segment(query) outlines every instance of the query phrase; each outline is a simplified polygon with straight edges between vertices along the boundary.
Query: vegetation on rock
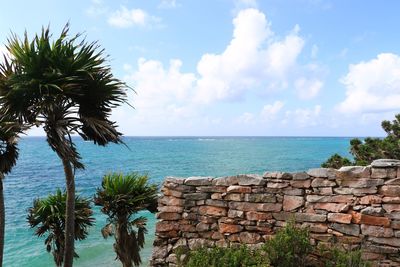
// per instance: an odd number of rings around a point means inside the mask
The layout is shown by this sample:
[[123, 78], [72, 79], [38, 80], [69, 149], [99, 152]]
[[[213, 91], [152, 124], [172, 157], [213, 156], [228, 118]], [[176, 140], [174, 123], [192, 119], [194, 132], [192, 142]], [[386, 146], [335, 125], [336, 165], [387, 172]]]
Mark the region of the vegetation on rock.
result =
[[362, 140], [357, 138], [350, 140], [350, 152], [354, 159], [353, 161], [345, 157], [335, 154], [320, 166], [328, 168], [339, 168], [343, 166], [348, 166], [353, 165], [364, 166], [370, 164], [373, 160], [380, 159], [400, 159], [400, 114], [397, 114], [392, 122], [384, 120], [381, 125], [387, 136], [383, 138], [375, 138], [369, 137]]

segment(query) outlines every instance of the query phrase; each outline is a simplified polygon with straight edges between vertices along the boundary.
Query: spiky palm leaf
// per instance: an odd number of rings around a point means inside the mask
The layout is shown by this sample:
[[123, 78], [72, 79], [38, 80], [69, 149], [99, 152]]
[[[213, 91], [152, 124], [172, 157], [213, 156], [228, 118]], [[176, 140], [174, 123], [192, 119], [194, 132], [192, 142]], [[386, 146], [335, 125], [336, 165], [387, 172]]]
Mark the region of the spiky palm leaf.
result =
[[80, 161], [80, 156], [72, 142], [67, 136], [75, 132], [87, 140], [91, 140], [100, 145], [105, 145], [110, 142], [119, 143], [121, 134], [116, 129], [115, 123], [109, 120], [111, 109], [125, 102], [126, 92], [126, 85], [118, 79], [114, 78], [103, 54], [96, 42], [88, 44], [84, 39], [78, 43], [79, 35], [69, 38], [67, 34], [70, 26], [66, 25], [60, 36], [54, 42], [48, 29], [42, 29], [42, 33], [30, 41], [26, 34], [22, 41], [14, 34], [8, 41], [7, 49], [13, 57], [1, 65], [2, 72], [8, 72], [8, 78], [5, 82], [6, 85], [0, 96], [0, 105], [3, 112], [15, 115], [20, 121], [34, 125], [43, 125], [48, 137], [47, 141], [62, 159], [67, 159], [77, 168], [84, 168]]
[[[45, 198], [39, 199], [35, 199], [32, 207], [28, 209], [28, 222], [32, 228], [36, 228], [34, 234], [40, 237], [48, 234], [44, 242], [46, 247], [47, 252], [52, 252], [56, 266], [62, 266], [64, 250], [65, 220], [66, 193], [58, 189], [55, 194], [51, 194]], [[77, 196], [75, 199], [75, 240], [82, 240], [86, 238], [88, 234], [89, 227], [93, 225], [94, 219], [92, 216], [93, 213], [91, 209], [89, 199], [84, 198]], [[75, 256], [78, 257], [78, 256], [75, 252]]]
[[118, 259], [122, 262], [124, 266], [137, 266], [141, 264], [140, 251], [145, 242], [145, 235], [147, 232], [146, 225], [147, 219], [141, 216], [133, 219], [130, 218], [141, 210], [148, 210], [155, 213], [154, 207], [157, 205], [157, 194], [158, 190], [157, 185], [149, 183], [147, 175], [141, 175], [137, 173], [133, 173], [125, 175], [121, 173], [114, 173], [103, 176], [102, 187], [98, 189], [94, 199], [96, 205], [102, 206], [101, 211], [108, 216], [108, 223], [102, 230], [103, 237], [115, 236], [116, 241], [114, 247]]

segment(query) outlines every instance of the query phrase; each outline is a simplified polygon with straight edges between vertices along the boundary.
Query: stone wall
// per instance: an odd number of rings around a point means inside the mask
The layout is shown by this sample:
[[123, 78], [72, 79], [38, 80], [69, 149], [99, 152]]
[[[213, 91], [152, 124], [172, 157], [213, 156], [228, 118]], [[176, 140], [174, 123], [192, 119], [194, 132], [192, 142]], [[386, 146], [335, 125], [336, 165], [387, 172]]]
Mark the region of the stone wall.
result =
[[161, 189], [163, 195], [159, 200], [156, 230], [153, 253], [151, 262], [152, 266], [176, 266], [176, 256], [173, 251], [178, 247], [186, 246], [192, 249], [199, 246], [229, 246], [240, 243], [258, 246], [268, 239], [292, 217], [300, 225], [309, 227], [313, 244], [336, 242], [346, 245], [360, 245], [363, 249], [365, 258], [375, 262], [378, 266], [400, 266], [400, 161], [390, 160], [378, 160], [366, 167], [344, 167], [338, 170], [322, 168], [297, 173], [267, 172], [263, 175], [240, 175], [220, 178], [202, 177], [177, 178], [167, 177]]

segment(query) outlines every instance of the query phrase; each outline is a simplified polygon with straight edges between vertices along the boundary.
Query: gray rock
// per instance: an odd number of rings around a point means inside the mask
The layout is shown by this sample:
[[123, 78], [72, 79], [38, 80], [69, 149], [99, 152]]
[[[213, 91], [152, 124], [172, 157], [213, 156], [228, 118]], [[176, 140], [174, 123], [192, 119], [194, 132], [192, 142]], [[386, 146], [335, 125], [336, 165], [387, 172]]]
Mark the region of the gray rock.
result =
[[239, 182], [238, 176], [229, 176], [227, 177], [222, 177], [216, 178], [213, 180], [213, 184], [219, 186], [223, 186], [238, 185], [238, 180]]
[[208, 199], [210, 194], [208, 193], [186, 193], [188, 194], [184, 194], [184, 198], [187, 200], [203, 200]]
[[336, 183], [337, 182], [322, 178], [316, 178], [312, 180], [311, 187], [329, 187], [336, 186]]
[[385, 212], [383, 208], [379, 207], [366, 207], [366, 208], [361, 210], [361, 214], [363, 214], [375, 216], [383, 216]]
[[336, 171], [335, 169], [327, 168], [315, 168], [307, 171], [307, 174], [314, 177], [325, 178], [334, 178], [335, 176]]
[[299, 173], [294, 173], [293, 176], [293, 180], [305, 180], [311, 177], [305, 172], [297, 172]]
[[392, 159], [377, 159], [379, 160], [374, 160], [371, 164], [372, 167], [377, 168], [395, 167], [396, 167], [400, 166], [400, 160]]
[[238, 181], [239, 185], [265, 185], [266, 183], [266, 181], [261, 177], [263, 176], [257, 175], [238, 175]]
[[359, 225], [353, 224], [345, 224], [333, 223], [329, 225], [331, 229], [332, 229], [345, 234], [354, 236], [358, 236], [360, 233], [360, 229]]
[[183, 184], [185, 180], [184, 178], [180, 177], [167, 176], [164, 181], [167, 183]]
[[212, 185], [212, 182], [213, 178], [211, 177], [190, 177], [186, 179], [184, 183], [185, 185], [198, 186], [205, 186]]
[[369, 178], [370, 176], [370, 167], [358, 166], [343, 166], [345, 167], [341, 167], [337, 172], [337, 176], [345, 178]]

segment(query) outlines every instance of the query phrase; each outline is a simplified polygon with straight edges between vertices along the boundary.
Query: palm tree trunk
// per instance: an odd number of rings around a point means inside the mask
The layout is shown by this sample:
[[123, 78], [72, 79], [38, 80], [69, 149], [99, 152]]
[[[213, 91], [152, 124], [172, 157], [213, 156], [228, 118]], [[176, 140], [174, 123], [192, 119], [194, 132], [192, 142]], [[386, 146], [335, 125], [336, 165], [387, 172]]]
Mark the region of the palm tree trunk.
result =
[[2, 267], [3, 259], [4, 242], [5, 234], [5, 208], [4, 201], [3, 186], [3, 182], [4, 174], [2, 173], [0, 173], [0, 267]]
[[128, 248], [126, 240], [127, 234], [128, 234], [126, 224], [127, 226], [127, 222], [124, 220], [118, 220], [118, 222], [116, 226], [116, 240], [117, 254], [123, 266], [124, 267], [133, 267], [132, 262], [130, 256], [130, 251], [127, 250], [130, 248]]
[[63, 163], [66, 180], [66, 190], [67, 194], [66, 207], [65, 244], [64, 259], [64, 267], [73, 267], [74, 249], [75, 215], [75, 186], [74, 175], [72, 169], [71, 163], [67, 160], [63, 159]]

